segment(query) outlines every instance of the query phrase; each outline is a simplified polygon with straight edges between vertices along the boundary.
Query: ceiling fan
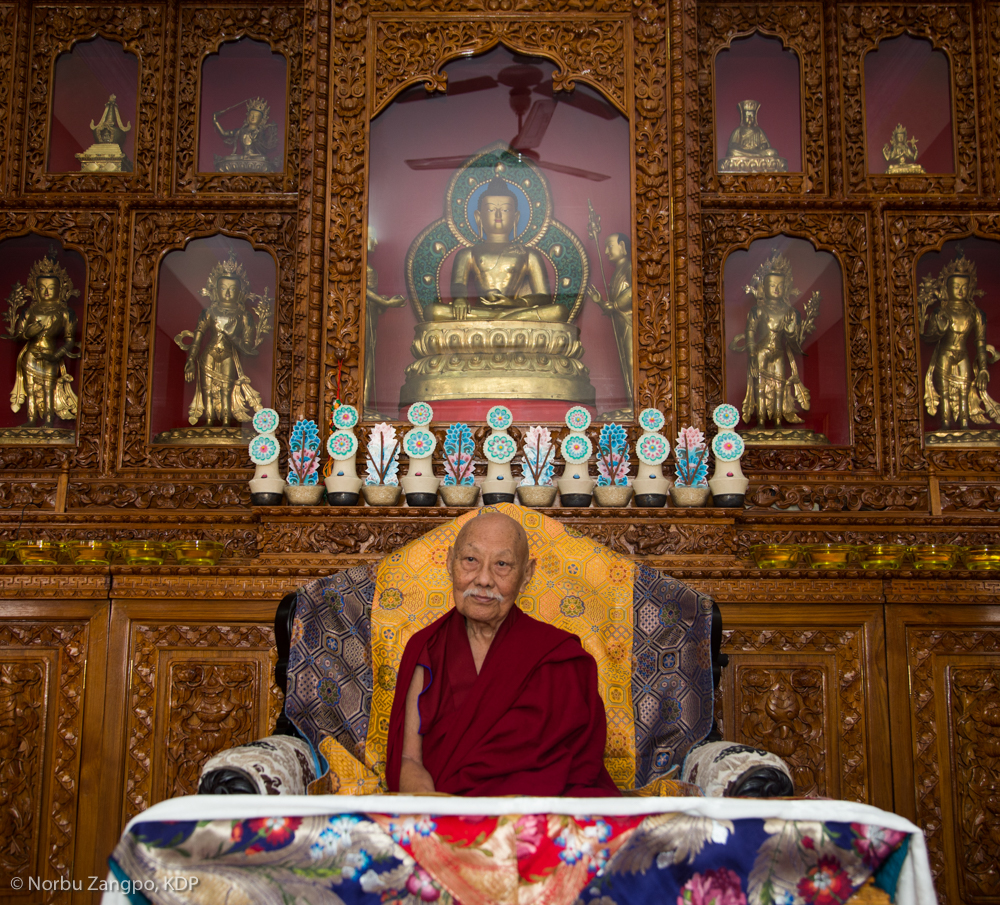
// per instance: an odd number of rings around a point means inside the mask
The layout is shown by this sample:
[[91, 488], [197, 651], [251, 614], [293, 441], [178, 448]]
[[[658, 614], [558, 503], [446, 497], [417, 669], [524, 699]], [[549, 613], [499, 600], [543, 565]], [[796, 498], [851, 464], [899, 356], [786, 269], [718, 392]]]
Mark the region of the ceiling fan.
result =
[[[579, 168], [542, 160], [536, 149], [543, 139], [555, 111], [557, 103], [565, 103], [605, 119], [614, 119], [618, 114], [589, 96], [574, 92], [556, 100], [553, 94], [551, 81], [541, 84], [544, 74], [539, 67], [528, 64], [515, 64], [501, 69], [496, 79], [486, 75], [448, 84], [447, 94], [454, 95], [488, 89], [503, 84], [510, 89], [510, 106], [518, 119], [518, 133], [510, 142], [511, 150], [534, 161], [539, 167], [594, 181], [606, 181], [610, 176]], [[413, 170], [454, 169], [462, 165], [470, 155], [405, 160]], [[415, 94], [399, 101], [404, 102], [421, 99], [420, 95]], [[542, 95], [532, 103], [531, 93]]]

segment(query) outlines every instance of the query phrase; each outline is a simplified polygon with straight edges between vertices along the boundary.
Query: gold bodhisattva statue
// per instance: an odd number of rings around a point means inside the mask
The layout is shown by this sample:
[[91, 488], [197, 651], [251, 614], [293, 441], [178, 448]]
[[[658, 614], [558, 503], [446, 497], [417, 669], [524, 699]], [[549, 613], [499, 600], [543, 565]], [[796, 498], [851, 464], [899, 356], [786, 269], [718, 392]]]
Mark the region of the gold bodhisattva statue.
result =
[[257, 356], [264, 338], [270, 331], [271, 302], [266, 287], [263, 296], [249, 293], [247, 275], [232, 253], [229, 259], [214, 266], [201, 293], [211, 301], [200, 316], [194, 332], [185, 329], [173, 341], [188, 354], [184, 370], [185, 381], [195, 383], [195, 392], [189, 407], [188, 420], [192, 426], [204, 419], [202, 427], [177, 429], [157, 435], [156, 442], [183, 443], [222, 443], [239, 441], [240, 431], [231, 427], [233, 422], [250, 422], [256, 410], [262, 407], [262, 398], [242, 369], [241, 355]]
[[133, 124], [123, 124], [115, 96], [113, 93], [106, 103], [103, 114], [96, 125], [91, 119], [90, 128], [95, 142], [86, 150], [75, 155], [80, 162], [81, 170], [88, 172], [132, 172], [133, 164], [123, 150], [127, 133], [131, 130]]
[[431, 305], [424, 311], [429, 321], [444, 321], [476, 319], [534, 321], [552, 323], [566, 321], [569, 312], [566, 307], [553, 303], [544, 261], [539, 252], [515, 241], [512, 237], [519, 219], [517, 200], [502, 177], [493, 178], [479, 200], [474, 216], [482, 241], [457, 253], [453, 266], [451, 283], [452, 303]]
[[778, 152], [771, 146], [763, 130], [757, 122], [757, 115], [761, 104], [754, 100], [739, 101], [740, 124], [733, 132], [729, 140], [726, 157], [718, 162], [719, 173], [770, 172], [786, 172], [788, 168], [786, 159], [779, 156]]
[[8, 299], [8, 309], [5, 319], [8, 330], [7, 338], [24, 343], [16, 361], [15, 380], [10, 396], [11, 410], [17, 412], [25, 405], [27, 418], [21, 427], [0, 430], [0, 443], [26, 444], [74, 443], [75, 430], [56, 427], [56, 421], [76, 421], [78, 399], [71, 386], [73, 378], [66, 370], [66, 358], [79, 358], [79, 345], [76, 340], [78, 325], [77, 316], [67, 305], [70, 298], [79, 295], [65, 270], [51, 253], [32, 264], [26, 288], [16, 283]]
[[907, 130], [902, 124], [898, 124], [893, 131], [890, 142], [884, 145], [882, 153], [887, 163], [886, 174], [921, 174], [925, 172], [924, 167], [915, 162], [917, 157], [917, 138], [907, 138]]
[[[375, 388], [375, 356], [377, 345], [377, 324], [383, 310], [402, 307], [407, 300], [401, 295], [388, 297], [378, 294], [378, 274], [369, 263], [366, 269], [366, 341], [364, 399], [364, 419], [369, 420], [376, 420], [384, 418], [377, 410], [376, 405], [377, 396]], [[378, 243], [374, 231], [369, 226], [368, 241], [369, 257]]]
[[632, 272], [631, 257], [628, 238], [622, 233], [611, 233], [606, 240], [604, 250], [608, 259], [615, 268], [607, 288], [608, 298], [604, 299], [593, 283], [587, 288], [588, 297], [597, 304], [611, 317], [626, 391], [626, 406], [620, 411], [624, 412], [632, 408], [634, 398], [633, 391], [633, 359]]
[[936, 344], [924, 380], [924, 403], [928, 415], [940, 415], [942, 430], [925, 434], [928, 445], [960, 444], [965, 445], [1000, 445], [1000, 431], [974, 429], [973, 425], [1000, 424], [1000, 407], [987, 391], [989, 366], [1000, 360], [997, 350], [986, 342], [986, 317], [973, 300], [984, 293], [976, 288], [976, 265], [960, 252], [957, 258], [943, 268], [937, 277], [929, 276], [922, 281], [918, 295], [921, 340]]
[[[262, 98], [251, 98], [213, 114], [213, 123], [224, 140], [233, 145], [232, 153], [224, 156], [215, 155], [215, 172], [275, 172], [281, 170], [280, 160], [268, 155], [278, 144], [277, 125], [268, 122], [269, 104]], [[219, 123], [219, 117], [243, 104], [246, 104], [246, 115], [242, 125], [236, 129], [228, 130]]]
[[728, 347], [733, 351], [746, 353], [748, 357], [747, 386], [741, 416], [749, 424], [756, 415], [756, 428], [743, 432], [747, 442], [763, 445], [825, 445], [828, 441], [821, 435], [809, 430], [787, 428], [782, 425], [803, 423], [797, 411], [810, 409], [810, 395], [800, 376], [796, 356], [801, 355], [804, 341], [815, 329], [820, 303], [820, 293], [814, 292], [801, 313], [790, 304], [801, 293], [793, 287], [790, 262], [775, 249], [754, 275], [745, 292], [754, 296], [755, 302], [748, 314], [745, 333], [735, 337]]

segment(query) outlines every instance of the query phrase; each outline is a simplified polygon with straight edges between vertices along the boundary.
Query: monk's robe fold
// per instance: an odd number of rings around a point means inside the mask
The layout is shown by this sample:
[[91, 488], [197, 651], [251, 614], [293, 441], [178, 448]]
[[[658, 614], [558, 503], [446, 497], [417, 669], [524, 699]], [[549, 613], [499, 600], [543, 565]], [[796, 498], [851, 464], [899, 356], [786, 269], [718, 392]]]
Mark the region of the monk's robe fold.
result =
[[496, 633], [480, 672], [477, 676], [463, 617], [454, 609], [412, 637], [406, 646], [399, 671], [389, 725], [386, 779], [390, 791], [398, 791], [403, 742], [406, 696], [417, 664], [426, 668], [419, 706], [423, 764], [432, 777], [437, 791], [461, 795], [616, 796], [620, 794], [603, 765], [607, 718], [598, 689], [596, 664], [575, 635], [529, 617], [514, 606]]

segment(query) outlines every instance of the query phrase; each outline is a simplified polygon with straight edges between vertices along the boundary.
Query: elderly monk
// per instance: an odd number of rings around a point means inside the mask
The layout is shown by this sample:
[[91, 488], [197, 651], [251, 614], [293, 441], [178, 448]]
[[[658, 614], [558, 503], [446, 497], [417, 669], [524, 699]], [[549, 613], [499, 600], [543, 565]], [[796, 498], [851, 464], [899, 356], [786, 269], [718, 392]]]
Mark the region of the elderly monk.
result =
[[577, 636], [531, 618], [514, 606], [517, 598], [532, 578], [535, 566], [522, 525], [502, 513], [492, 511], [466, 522], [448, 553], [455, 608], [409, 639], [402, 658], [388, 732], [387, 779], [389, 790], [413, 793], [440, 792], [461, 795], [614, 796], [620, 794], [602, 763], [607, 730], [604, 707], [598, 691], [596, 661], [583, 649]]

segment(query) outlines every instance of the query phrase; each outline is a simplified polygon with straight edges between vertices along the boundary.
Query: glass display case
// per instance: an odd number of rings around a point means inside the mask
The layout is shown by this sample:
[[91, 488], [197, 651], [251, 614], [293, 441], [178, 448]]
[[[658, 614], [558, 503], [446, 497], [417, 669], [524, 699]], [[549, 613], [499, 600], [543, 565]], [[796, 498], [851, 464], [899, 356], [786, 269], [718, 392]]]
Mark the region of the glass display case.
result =
[[851, 409], [848, 388], [843, 269], [833, 254], [817, 249], [806, 239], [780, 235], [752, 242], [747, 250], [732, 251], [724, 263], [725, 373], [725, 399], [740, 410], [746, 429], [740, 431], [750, 445], [851, 445]]
[[916, 264], [915, 295], [917, 326], [920, 337], [919, 374], [921, 379], [924, 440], [927, 446], [1000, 446], [1000, 365], [1000, 266], [1000, 242], [976, 237], [968, 237], [945, 242], [940, 251], [925, 252]]
[[795, 52], [784, 47], [780, 39], [755, 33], [747, 37], [733, 39], [729, 46], [720, 50], [715, 59], [716, 162], [719, 172], [802, 172], [802, 112], [799, 59]]
[[447, 65], [448, 93], [429, 94], [422, 85], [404, 90], [371, 122], [366, 323], [364, 343], [366, 417], [397, 417], [416, 399], [428, 400], [442, 419], [482, 419], [492, 400], [503, 399], [518, 419], [562, 420], [568, 406], [579, 402], [610, 418], [631, 418], [634, 366], [632, 295], [632, 197], [629, 120], [598, 92], [578, 82], [573, 92], [553, 91], [553, 63], [497, 49]]
[[948, 57], [943, 51], [935, 49], [929, 40], [903, 35], [884, 40], [864, 57], [864, 82], [866, 157], [868, 173], [955, 173], [955, 166], [951, 95]]
[[139, 59], [118, 43], [97, 36], [91, 40], [76, 43], [69, 52], [60, 55], [55, 64], [47, 163], [48, 173], [61, 173], [85, 171], [110, 172], [131, 172], [134, 164], [139, 74]]
[[254, 434], [249, 424], [255, 409], [272, 405], [274, 358], [274, 302], [277, 283], [277, 264], [269, 252], [256, 249], [246, 240], [220, 235], [192, 240], [184, 249], [168, 252], [161, 260], [157, 277], [152, 383], [148, 414], [153, 443], [193, 445], [230, 445]]
[[272, 50], [266, 43], [246, 37], [223, 43], [218, 52], [207, 56], [202, 65], [199, 109], [198, 172], [263, 173], [283, 171], [286, 152], [288, 69], [286, 56]]
[[49, 236], [30, 234], [0, 241], [0, 289], [5, 295], [0, 324], [0, 445], [60, 445], [75, 443], [78, 409], [80, 361], [85, 324], [86, 262], [82, 255]]

